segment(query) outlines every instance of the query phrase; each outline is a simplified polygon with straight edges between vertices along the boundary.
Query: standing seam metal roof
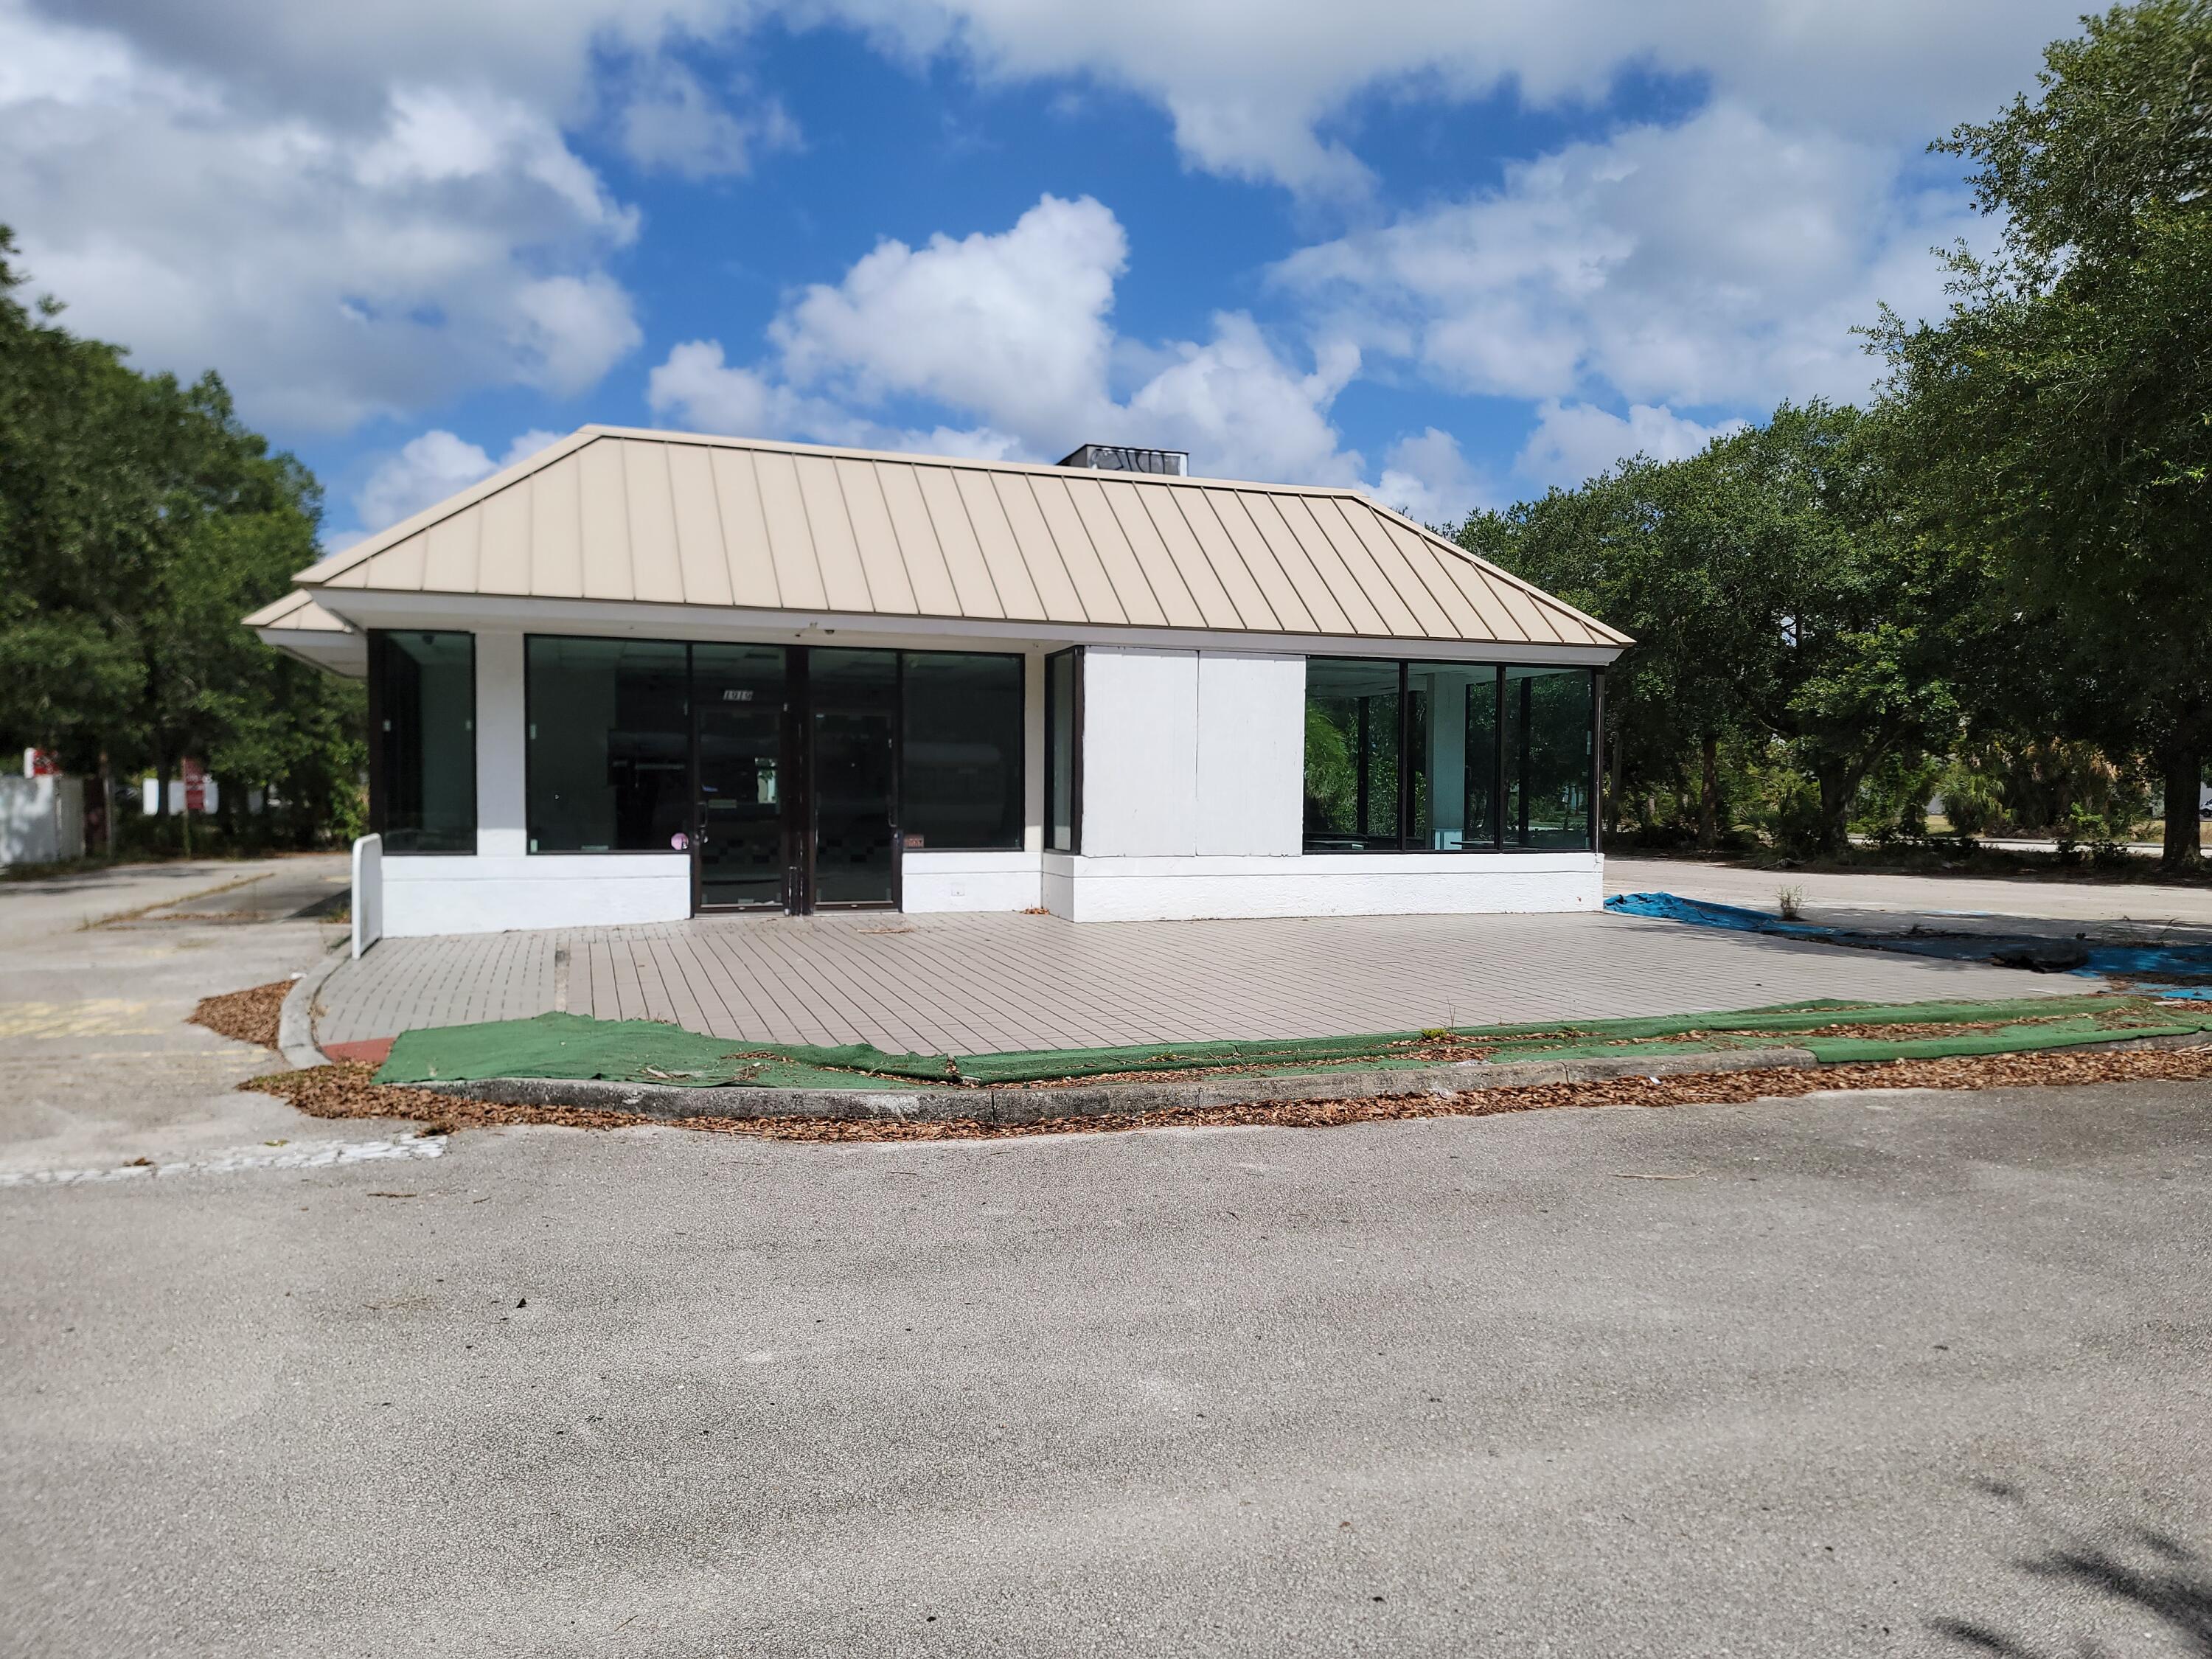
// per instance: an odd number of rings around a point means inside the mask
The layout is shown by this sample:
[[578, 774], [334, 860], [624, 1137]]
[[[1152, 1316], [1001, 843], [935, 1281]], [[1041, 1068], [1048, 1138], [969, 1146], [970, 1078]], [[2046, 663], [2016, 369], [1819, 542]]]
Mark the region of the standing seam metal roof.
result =
[[1627, 637], [1352, 490], [975, 461], [589, 426], [501, 473], [300, 574], [302, 587], [636, 601], [721, 607], [1349, 637], [1625, 647]]

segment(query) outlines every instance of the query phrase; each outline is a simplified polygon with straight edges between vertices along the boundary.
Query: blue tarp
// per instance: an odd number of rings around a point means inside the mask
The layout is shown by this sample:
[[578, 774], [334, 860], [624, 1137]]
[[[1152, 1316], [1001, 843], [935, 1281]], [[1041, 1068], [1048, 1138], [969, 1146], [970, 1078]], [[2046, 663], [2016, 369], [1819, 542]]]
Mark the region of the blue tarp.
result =
[[[1613, 896], [1605, 907], [1616, 913], [1733, 931], [1763, 933], [1851, 948], [1876, 950], [1952, 960], [1995, 962], [2013, 967], [2030, 963], [2004, 957], [2048, 953], [2069, 943], [2046, 936], [1931, 932], [1920, 928], [1896, 933], [1795, 921], [1748, 908], [1691, 899], [1662, 891]], [[2124, 978], [2145, 991], [2178, 999], [2212, 1001], [2212, 946], [2192, 945], [2102, 944], [2081, 940], [2087, 958], [2081, 965], [2045, 971], [2068, 971], [2081, 976]]]

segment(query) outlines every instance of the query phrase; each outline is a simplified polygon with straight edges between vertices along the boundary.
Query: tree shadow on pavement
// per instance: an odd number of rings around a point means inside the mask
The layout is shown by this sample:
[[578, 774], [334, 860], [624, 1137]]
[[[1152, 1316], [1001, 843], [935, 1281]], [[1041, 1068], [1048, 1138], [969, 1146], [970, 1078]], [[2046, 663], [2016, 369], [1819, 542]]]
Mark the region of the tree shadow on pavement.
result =
[[[2171, 1644], [2162, 1650], [2212, 1658], [2212, 1565], [2203, 1554], [2152, 1526], [2131, 1525], [2100, 1539], [2053, 1528], [2054, 1540], [2043, 1550], [2015, 1562], [2019, 1571], [2048, 1584], [2087, 1594], [2093, 1605], [2124, 1614], [2148, 1615]], [[2057, 1659], [2062, 1653], [2082, 1659], [2117, 1651], [2087, 1636], [2063, 1648], [2051, 1644], [2058, 1638], [2047, 1630], [2031, 1640], [1978, 1621], [1937, 1618], [1929, 1628], [1970, 1652], [1999, 1656], [2005, 1659]], [[1981, 1492], [2026, 1509], [2024, 1493], [2004, 1482], [1976, 1481]], [[2130, 1620], [2140, 1632], [2141, 1620]]]

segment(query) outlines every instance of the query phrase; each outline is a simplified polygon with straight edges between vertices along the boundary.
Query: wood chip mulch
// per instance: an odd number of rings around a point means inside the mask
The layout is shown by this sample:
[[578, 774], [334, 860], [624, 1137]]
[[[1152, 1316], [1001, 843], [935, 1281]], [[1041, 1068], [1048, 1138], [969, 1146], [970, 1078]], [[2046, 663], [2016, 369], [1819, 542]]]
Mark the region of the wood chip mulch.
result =
[[186, 1021], [209, 1029], [225, 1037], [274, 1049], [278, 1047], [281, 1007], [295, 981], [285, 980], [200, 1000]]
[[424, 1121], [428, 1133], [520, 1123], [601, 1129], [654, 1125], [781, 1140], [838, 1143], [985, 1139], [1194, 1127], [1328, 1127], [1345, 1124], [1451, 1116], [1480, 1116], [1546, 1109], [1735, 1103], [1836, 1091], [1880, 1089], [1967, 1090], [2148, 1081], [2212, 1081], [2212, 1047], [2174, 1050], [2063, 1051], [1838, 1065], [1796, 1069], [1684, 1074], [1473, 1091], [1455, 1095], [1249, 1103], [1003, 1125], [963, 1121], [902, 1123], [888, 1120], [704, 1117], [670, 1120], [614, 1110], [495, 1104], [372, 1083], [372, 1067], [340, 1064], [252, 1079], [238, 1086], [279, 1096], [311, 1115], [331, 1118], [398, 1117]]

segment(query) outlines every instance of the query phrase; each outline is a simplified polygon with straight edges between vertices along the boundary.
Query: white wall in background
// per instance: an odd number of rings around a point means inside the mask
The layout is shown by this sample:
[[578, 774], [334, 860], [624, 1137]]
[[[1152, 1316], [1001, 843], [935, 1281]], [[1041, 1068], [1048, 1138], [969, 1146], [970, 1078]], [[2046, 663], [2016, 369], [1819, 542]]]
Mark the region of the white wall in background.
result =
[[79, 779], [47, 775], [33, 777], [0, 775], [0, 867], [19, 864], [43, 864], [81, 858], [84, 852], [83, 782]]
[[[142, 811], [148, 816], [155, 816], [160, 811], [159, 780], [151, 777], [142, 780]], [[185, 810], [186, 802], [185, 784], [180, 778], [172, 778], [168, 786], [169, 811], [173, 815], [181, 815]], [[204, 779], [204, 812], [212, 813], [220, 808], [221, 793], [217, 780], [211, 775]]]

